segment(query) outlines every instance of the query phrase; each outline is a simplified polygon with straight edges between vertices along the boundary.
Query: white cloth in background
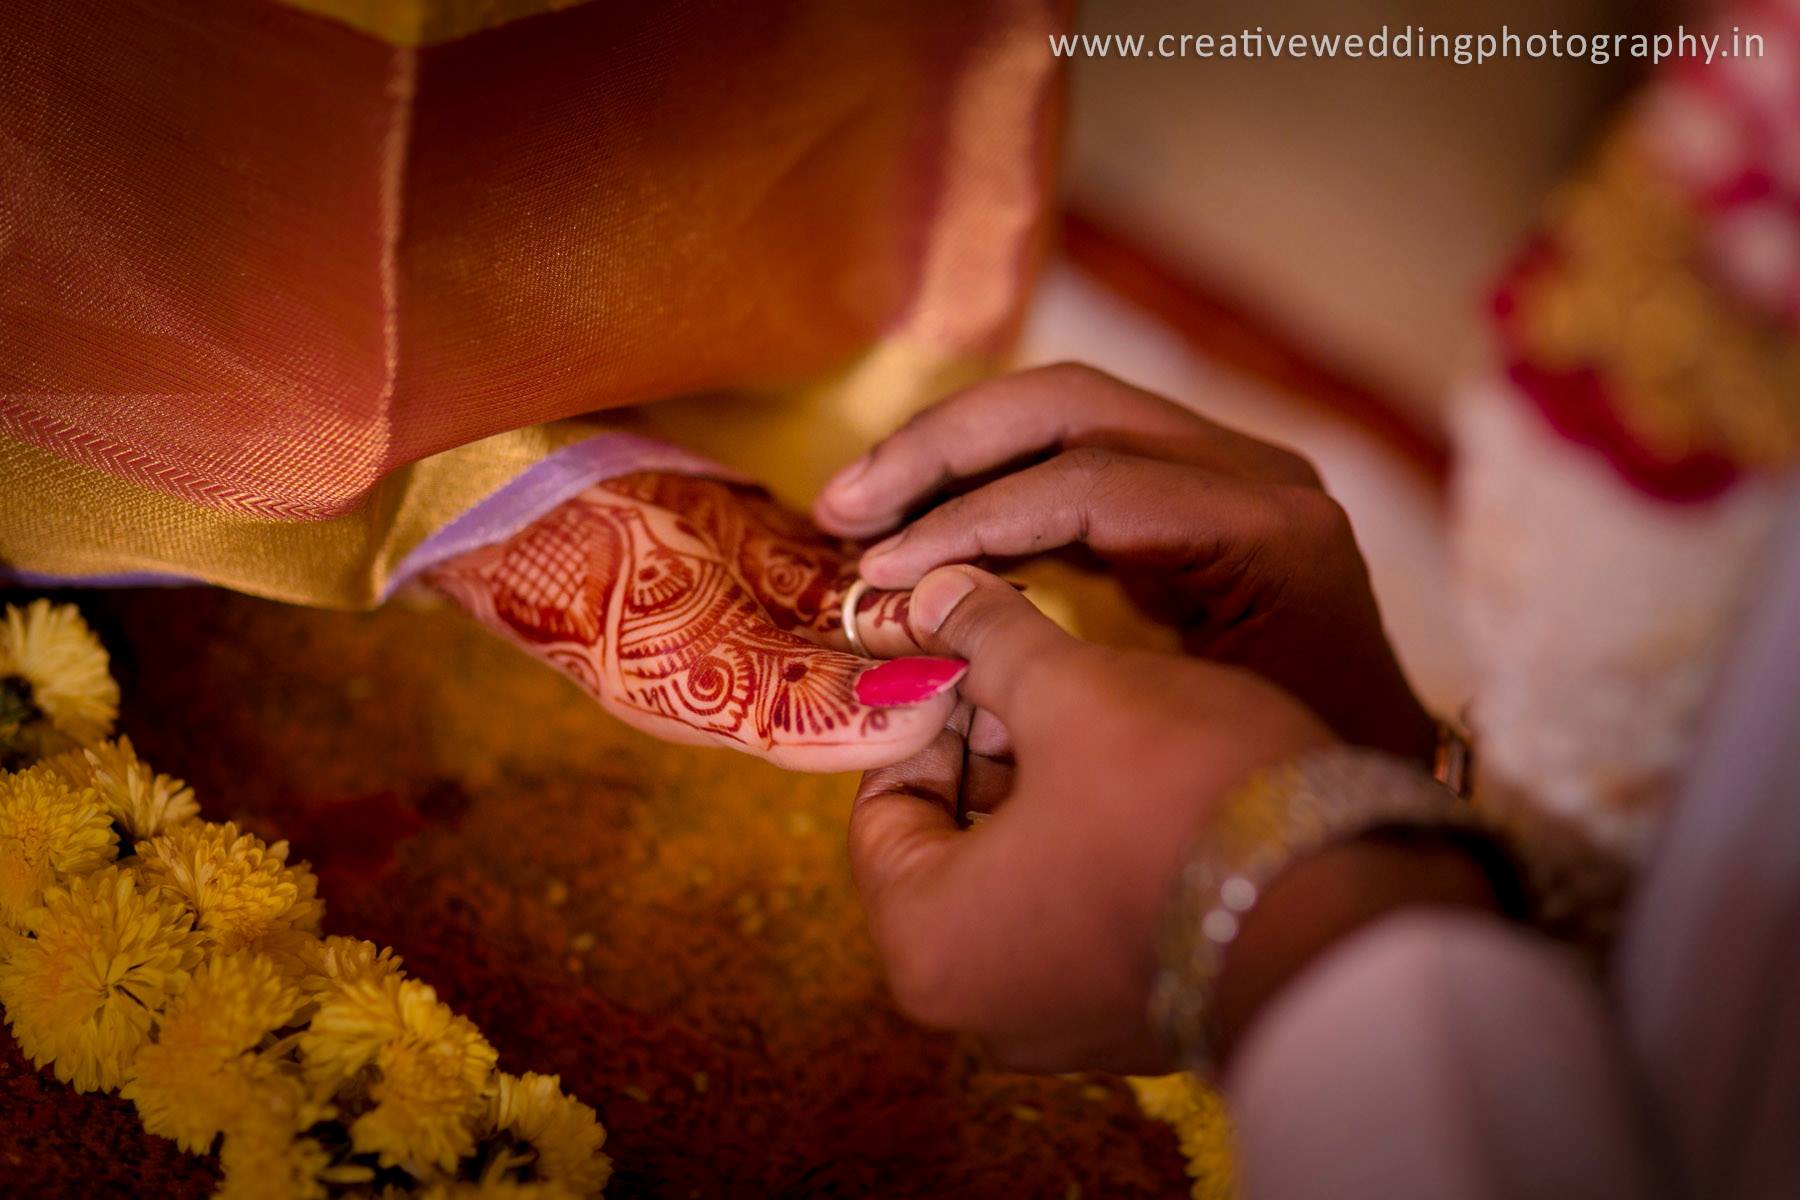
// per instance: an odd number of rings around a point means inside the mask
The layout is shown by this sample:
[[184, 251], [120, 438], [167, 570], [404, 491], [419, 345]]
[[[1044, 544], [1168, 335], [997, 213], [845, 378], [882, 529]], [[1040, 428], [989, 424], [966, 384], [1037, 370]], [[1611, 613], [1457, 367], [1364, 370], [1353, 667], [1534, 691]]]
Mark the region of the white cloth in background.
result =
[[1338, 1200], [1543, 1200], [1662, 1197], [1620, 1042], [1596, 987], [1554, 946], [1485, 918], [1421, 913], [1382, 921], [1335, 949], [1276, 1000], [1242, 1045], [1228, 1084], [1246, 1200], [1328, 1197]]

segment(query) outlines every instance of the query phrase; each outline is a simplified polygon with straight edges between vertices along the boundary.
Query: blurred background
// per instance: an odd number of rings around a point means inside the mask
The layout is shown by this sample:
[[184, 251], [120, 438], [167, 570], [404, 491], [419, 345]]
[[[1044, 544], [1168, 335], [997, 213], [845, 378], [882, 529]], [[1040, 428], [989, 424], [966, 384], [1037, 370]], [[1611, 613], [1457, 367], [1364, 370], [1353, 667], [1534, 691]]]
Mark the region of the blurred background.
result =
[[[1032, 313], [1023, 354], [1030, 361], [1081, 358], [1312, 457], [1353, 518], [1404, 663], [1429, 702], [1451, 711], [1467, 697], [1467, 673], [1442, 596], [1449, 583], [1443, 538], [1444, 418], [1459, 379], [1481, 361], [1486, 294], [1547, 196], [1643, 76], [1640, 63], [1511, 58], [1465, 67], [1445, 59], [1081, 58], [1073, 60], [1062, 185], [1065, 234]], [[1080, 33], [1226, 33], [1260, 26], [1272, 32], [1359, 33], [1411, 24], [1435, 31], [1649, 31], [1682, 19], [1682, 4], [1623, 0], [1296, 0], [1276, 6], [1254, 0], [1089, 0], [1077, 12]]]

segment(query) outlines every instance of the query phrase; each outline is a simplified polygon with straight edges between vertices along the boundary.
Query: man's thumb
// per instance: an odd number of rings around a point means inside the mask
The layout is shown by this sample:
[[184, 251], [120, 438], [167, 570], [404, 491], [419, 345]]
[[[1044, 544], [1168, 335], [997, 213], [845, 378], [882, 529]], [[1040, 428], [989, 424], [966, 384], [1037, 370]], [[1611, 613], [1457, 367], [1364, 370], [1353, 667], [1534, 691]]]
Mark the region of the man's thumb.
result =
[[966, 565], [940, 567], [926, 575], [913, 590], [908, 615], [915, 639], [933, 653], [951, 654], [969, 661], [970, 669], [960, 688], [962, 695], [1015, 728], [1015, 720], [1050, 697], [1032, 696], [1024, 681], [1056, 672], [1081, 652], [1082, 644], [1055, 625], [1014, 587], [985, 571]]

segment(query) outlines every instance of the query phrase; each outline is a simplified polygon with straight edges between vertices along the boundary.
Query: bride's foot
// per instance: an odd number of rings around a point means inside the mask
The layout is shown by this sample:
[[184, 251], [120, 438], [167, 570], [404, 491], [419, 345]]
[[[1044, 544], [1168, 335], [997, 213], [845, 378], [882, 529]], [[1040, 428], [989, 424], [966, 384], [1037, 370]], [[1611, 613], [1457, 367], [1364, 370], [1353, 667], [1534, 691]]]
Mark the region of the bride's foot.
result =
[[[865, 769], [907, 757], [926, 745], [947, 720], [955, 701], [956, 664], [883, 668], [849, 652], [841, 618], [845, 591], [854, 578], [855, 547], [819, 533], [808, 522], [756, 490], [682, 475], [645, 473], [598, 483], [502, 542], [456, 558], [431, 571], [426, 579], [484, 622], [565, 672], [626, 723], [667, 740], [728, 745], [792, 769], [814, 771]], [[881, 657], [918, 652], [906, 628], [905, 593], [873, 593], [859, 599], [856, 629], [864, 649]]]

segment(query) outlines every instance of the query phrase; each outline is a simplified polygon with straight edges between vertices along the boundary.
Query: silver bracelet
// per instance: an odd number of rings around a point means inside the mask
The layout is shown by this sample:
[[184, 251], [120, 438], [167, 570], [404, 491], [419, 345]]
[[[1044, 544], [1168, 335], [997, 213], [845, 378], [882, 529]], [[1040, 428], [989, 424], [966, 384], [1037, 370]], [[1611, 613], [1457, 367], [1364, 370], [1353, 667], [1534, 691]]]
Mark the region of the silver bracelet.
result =
[[1416, 765], [1379, 752], [1340, 746], [1312, 752], [1289, 764], [1260, 773], [1230, 795], [1200, 835], [1187, 863], [1177, 877], [1159, 948], [1160, 967], [1151, 994], [1151, 1022], [1173, 1040], [1189, 1067], [1206, 1073], [1216, 1065], [1212, 1008], [1226, 957], [1246, 915], [1275, 880], [1295, 861], [1384, 828], [1401, 827], [1479, 831], [1484, 825], [1466, 803]]

